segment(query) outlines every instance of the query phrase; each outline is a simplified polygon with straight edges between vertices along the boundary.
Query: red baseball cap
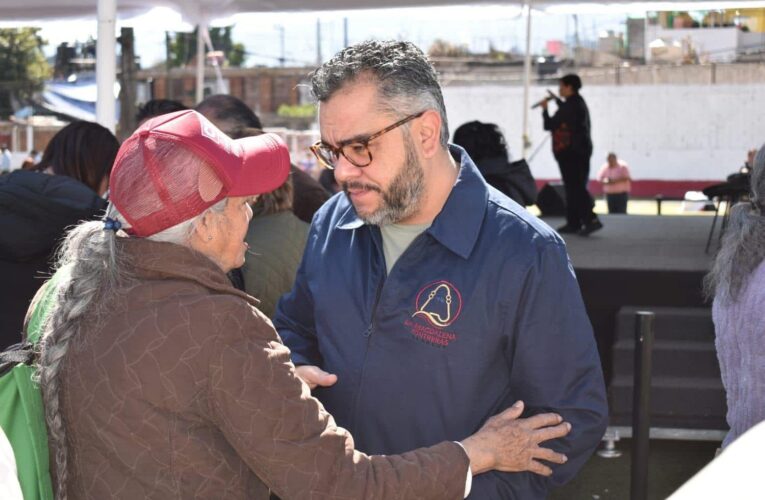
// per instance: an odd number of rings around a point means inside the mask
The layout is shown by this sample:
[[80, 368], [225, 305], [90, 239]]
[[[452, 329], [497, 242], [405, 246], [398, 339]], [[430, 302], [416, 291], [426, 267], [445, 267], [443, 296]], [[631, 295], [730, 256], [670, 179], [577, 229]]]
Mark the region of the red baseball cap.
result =
[[280, 137], [270, 133], [234, 140], [228, 137], [202, 115], [193, 110], [183, 110], [150, 119], [123, 143], [118, 152], [110, 178], [110, 200], [130, 225], [126, 230], [129, 234], [142, 237], [150, 236], [194, 217], [226, 197], [251, 196], [273, 191], [286, 181], [290, 168], [289, 151]]

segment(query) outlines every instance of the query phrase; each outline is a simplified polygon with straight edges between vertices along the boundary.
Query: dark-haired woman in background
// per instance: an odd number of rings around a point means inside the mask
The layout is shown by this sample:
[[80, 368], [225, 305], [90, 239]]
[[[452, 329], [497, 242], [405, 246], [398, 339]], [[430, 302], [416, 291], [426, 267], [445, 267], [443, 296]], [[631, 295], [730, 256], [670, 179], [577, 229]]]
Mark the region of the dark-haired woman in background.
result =
[[463, 124], [454, 132], [453, 143], [464, 148], [488, 183], [521, 205], [525, 206], [535, 204], [537, 193], [534, 179], [525, 160], [521, 160], [511, 163], [506, 140], [498, 126], [493, 123], [484, 123], [476, 120]]
[[107, 206], [102, 196], [107, 190], [109, 176], [119, 145], [114, 135], [107, 129], [95, 123], [79, 121], [65, 126], [51, 139], [39, 163], [32, 170], [17, 170], [0, 178], [0, 277], [0, 350], [21, 340], [22, 323], [30, 301], [49, 274], [51, 258], [67, 227], [98, 216]]

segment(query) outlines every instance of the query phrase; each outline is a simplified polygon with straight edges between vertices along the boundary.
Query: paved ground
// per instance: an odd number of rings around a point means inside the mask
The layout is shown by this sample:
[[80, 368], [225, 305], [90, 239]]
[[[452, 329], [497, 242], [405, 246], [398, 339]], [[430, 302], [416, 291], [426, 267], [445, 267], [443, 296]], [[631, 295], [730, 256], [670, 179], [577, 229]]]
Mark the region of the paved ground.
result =
[[[650, 446], [648, 500], [664, 500], [687, 480], [713, 459], [716, 449], [720, 446], [719, 442], [652, 440]], [[594, 454], [577, 477], [570, 483], [549, 495], [549, 500], [630, 500], [630, 450], [631, 440], [623, 439], [617, 443], [617, 448], [624, 453], [618, 458], [606, 459]]]

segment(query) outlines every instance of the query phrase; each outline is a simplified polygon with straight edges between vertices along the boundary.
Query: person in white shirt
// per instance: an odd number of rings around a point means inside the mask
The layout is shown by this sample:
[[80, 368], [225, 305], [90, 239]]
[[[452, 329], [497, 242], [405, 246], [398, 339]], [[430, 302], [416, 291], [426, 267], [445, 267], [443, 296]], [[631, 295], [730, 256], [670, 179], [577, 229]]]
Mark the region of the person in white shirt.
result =
[[1, 427], [0, 429], [0, 498], [11, 500], [22, 500], [23, 498], [17, 475], [17, 468], [14, 453], [10, 443]]
[[7, 144], [3, 144], [0, 148], [1, 152], [0, 157], [0, 173], [6, 173], [10, 172], [12, 163], [12, 155], [8, 148]]

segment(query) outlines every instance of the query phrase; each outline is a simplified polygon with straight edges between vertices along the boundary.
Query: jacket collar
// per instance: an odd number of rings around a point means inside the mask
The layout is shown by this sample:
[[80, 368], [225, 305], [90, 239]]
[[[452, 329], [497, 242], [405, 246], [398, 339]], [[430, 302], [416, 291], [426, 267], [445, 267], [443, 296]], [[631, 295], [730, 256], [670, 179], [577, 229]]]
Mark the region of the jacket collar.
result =
[[140, 279], [159, 280], [168, 279], [194, 282], [214, 292], [233, 295], [243, 298], [253, 305], [257, 305], [259, 301], [234, 287], [224, 272], [214, 262], [204, 255], [190, 248], [170, 243], [156, 242], [143, 238], [130, 238], [117, 238], [118, 246], [130, 256], [132, 269]]
[[[465, 259], [469, 257], [479, 236], [488, 201], [488, 188], [486, 183], [472, 160], [460, 146], [450, 145], [450, 152], [456, 161], [460, 162], [460, 169], [458, 177], [444, 206], [427, 231], [431, 236], [448, 249]], [[352, 230], [366, 225], [357, 215], [351, 203], [349, 201], [345, 210], [340, 217], [336, 227], [342, 230]]]

